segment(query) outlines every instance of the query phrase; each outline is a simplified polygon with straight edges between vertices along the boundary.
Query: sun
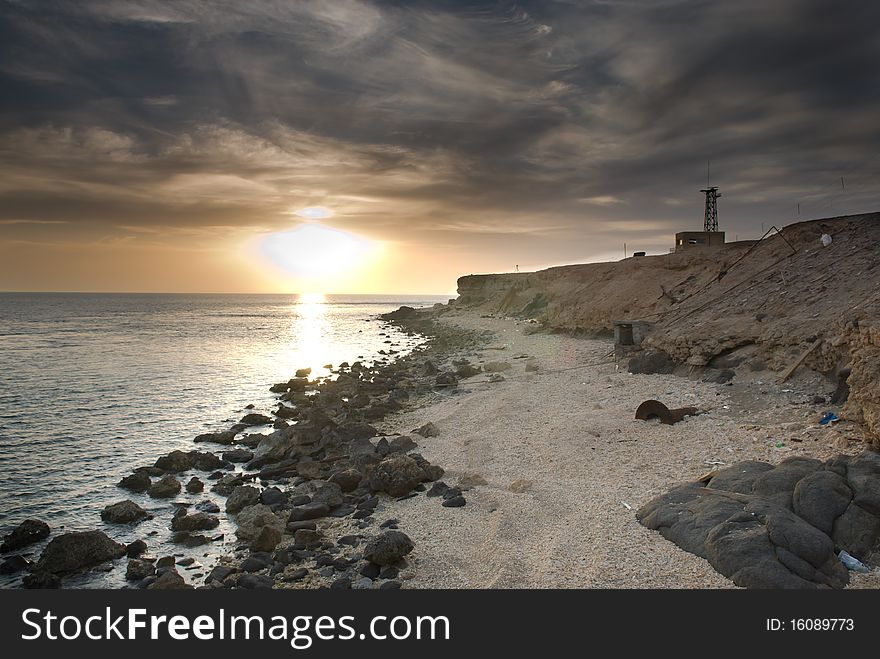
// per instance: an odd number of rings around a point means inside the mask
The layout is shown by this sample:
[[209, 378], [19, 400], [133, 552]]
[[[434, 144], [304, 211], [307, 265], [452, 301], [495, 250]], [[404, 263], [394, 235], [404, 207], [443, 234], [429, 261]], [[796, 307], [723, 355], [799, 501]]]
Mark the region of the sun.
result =
[[350, 233], [314, 223], [307, 223], [290, 230], [270, 234], [262, 240], [260, 251], [265, 258], [278, 267], [295, 276], [309, 278], [334, 276], [352, 272], [361, 266], [374, 248], [373, 242]]

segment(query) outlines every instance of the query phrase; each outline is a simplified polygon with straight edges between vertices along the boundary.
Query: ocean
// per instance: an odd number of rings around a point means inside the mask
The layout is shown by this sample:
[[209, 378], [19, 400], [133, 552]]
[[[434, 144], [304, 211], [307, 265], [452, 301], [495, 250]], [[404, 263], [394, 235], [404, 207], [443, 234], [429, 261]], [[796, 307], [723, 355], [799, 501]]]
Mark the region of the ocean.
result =
[[[115, 484], [135, 467], [152, 465], [158, 457], [175, 449], [220, 451], [222, 447], [192, 443], [200, 433], [227, 429], [254, 405], [253, 411], [269, 413], [277, 398], [267, 390], [271, 384], [291, 378], [297, 368], [312, 367], [312, 376], [328, 374], [325, 365], [376, 359], [394, 343], [402, 355], [421, 343], [422, 337], [405, 335], [374, 317], [403, 305], [428, 306], [448, 299], [441, 296], [331, 296], [299, 299], [293, 295], [42, 294], [0, 294], [0, 536], [28, 517], [47, 521], [55, 535], [60, 531], [101, 529], [122, 543], [144, 538], [152, 556], [175, 554], [196, 559], [183, 573], [195, 582], [234, 540], [233, 527], [224, 519], [218, 531], [225, 539], [190, 551], [169, 543], [172, 501], [194, 504], [211, 498], [222, 506], [223, 498], [211, 496], [209, 480], [202, 495], [183, 494], [167, 502], [117, 488]], [[133, 527], [103, 524], [99, 514], [103, 506], [130, 498], [156, 517]], [[97, 569], [65, 580], [65, 587], [123, 587], [124, 561], [107, 573]], [[16, 587], [22, 575], [0, 575], [0, 587]], [[28, 558], [36, 559], [45, 542], [21, 550]]]

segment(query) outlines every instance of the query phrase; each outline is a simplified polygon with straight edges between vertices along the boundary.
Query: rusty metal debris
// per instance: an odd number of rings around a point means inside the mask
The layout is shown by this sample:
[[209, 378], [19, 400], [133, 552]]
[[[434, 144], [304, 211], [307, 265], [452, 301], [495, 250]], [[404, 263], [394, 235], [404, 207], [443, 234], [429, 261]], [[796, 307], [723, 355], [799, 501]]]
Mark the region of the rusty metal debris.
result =
[[649, 399], [640, 404], [636, 411], [635, 418], [641, 420], [658, 420], [662, 423], [672, 425], [683, 420], [685, 416], [696, 416], [699, 412], [698, 408], [694, 407], [686, 407], [670, 409], [660, 401]]

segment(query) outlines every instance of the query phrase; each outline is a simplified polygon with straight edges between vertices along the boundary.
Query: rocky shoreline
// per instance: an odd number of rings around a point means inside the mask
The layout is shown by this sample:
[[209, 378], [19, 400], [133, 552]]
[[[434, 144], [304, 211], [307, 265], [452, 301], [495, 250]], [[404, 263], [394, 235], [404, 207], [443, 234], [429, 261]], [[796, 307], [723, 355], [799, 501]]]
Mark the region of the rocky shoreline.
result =
[[[150, 555], [148, 542], [117, 543], [101, 530], [65, 533], [51, 539], [35, 563], [14, 552], [49, 537], [51, 529], [40, 520], [26, 520], [5, 538], [2, 551], [10, 553], [0, 565], [2, 573], [28, 571], [21, 582], [24, 588], [59, 588], [66, 576], [127, 557], [126, 578], [129, 587], [156, 589], [193, 588], [398, 588], [412, 575], [405, 558], [414, 544], [393, 518], [382, 519], [387, 502], [406, 500], [421, 492], [438, 497], [447, 508], [466, 506], [463, 492], [442, 483], [443, 467], [428, 462], [418, 452], [419, 443], [436, 436], [437, 428], [429, 421], [408, 433], [382, 434], [372, 425], [399, 411], [416, 409], [424, 397], [436, 391], [453, 389], [462, 373], [470, 373], [467, 362], [457, 362], [450, 371], [436, 366], [486, 341], [482, 333], [436, 324], [433, 311], [403, 307], [379, 318], [406, 333], [423, 335], [427, 341], [408, 354], [397, 357], [392, 345], [374, 365], [341, 363], [328, 377], [309, 380], [310, 369], [299, 369], [293, 378], [270, 387], [279, 399], [271, 417], [251, 411], [228, 430], [196, 436], [194, 441], [204, 447], [222, 446], [214, 450], [174, 451], [122, 478], [118, 487], [159, 500], [173, 500], [182, 490], [199, 495], [205, 488], [225, 499], [225, 514], [235, 522], [236, 544], [206, 576], [201, 583], [188, 583], [178, 569], [190, 567], [195, 559]], [[194, 505], [176, 502], [168, 508], [173, 544], [193, 548], [224, 540], [217, 532], [223, 512], [217, 503], [208, 499]], [[106, 507], [100, 514], [106, 524], [134, 525], [153, 516], [129, 498]], [[267, 434], [247, 432], [258, 426], [272, 426]], [[200, 471], [183, 483], [180, 475]]]

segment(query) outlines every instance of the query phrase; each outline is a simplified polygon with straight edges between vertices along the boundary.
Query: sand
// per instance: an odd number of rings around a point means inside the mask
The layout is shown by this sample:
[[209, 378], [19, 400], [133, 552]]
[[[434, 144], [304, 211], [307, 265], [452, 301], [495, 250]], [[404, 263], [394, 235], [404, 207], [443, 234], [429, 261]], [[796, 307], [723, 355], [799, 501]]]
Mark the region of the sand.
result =
[[[494, 332], [495, 342], [469, 356], [473, 364], [505, 360], [512, 365], [503, 382], [487, 383], [485, 373], [461, 382], [461, 393], [436, 394], [427, 404], [387, 419], [380, 427], [386, 432], [408, 432], [430, 420], [440, 428], [440, 437], [417, 439], [423, 456], [446, 469], [445, 483], [471, 485], [464, 508], [443, 508], [439, 498], [418, 497], [388, 505], [381, 517], [397, 519], [416, 546], [402, 575], [410, 588], [730, 588], [736, 586], [705, 562], [638, 524], [635, 514], [640, 505], [680, 483], [693, 480], [712, 469], [750, 458], [776, 462], [796, 454], [824, 459], [838, 453], [855, 454], [863, 450], [853, 427], [815, 428], [816, 408], [795, 404], [799, 392], [762, 381], [731, 387], [664, 375], [631, 375], [611, 364], [582, 366], [610, 360], [611, 342], [531, 332], [529, 323], [456, 311], [445, 315], [443, 322]], [[672, 407], [693, 405], [710, 411], [672, 427], [633, 419], [635, 407], [647, 398], [657, 398]], [[879, 587], [880, 577], [856, 575], [853, 586]], [[535, 359], [540, 370], [526, 373], [524, 354]]]

